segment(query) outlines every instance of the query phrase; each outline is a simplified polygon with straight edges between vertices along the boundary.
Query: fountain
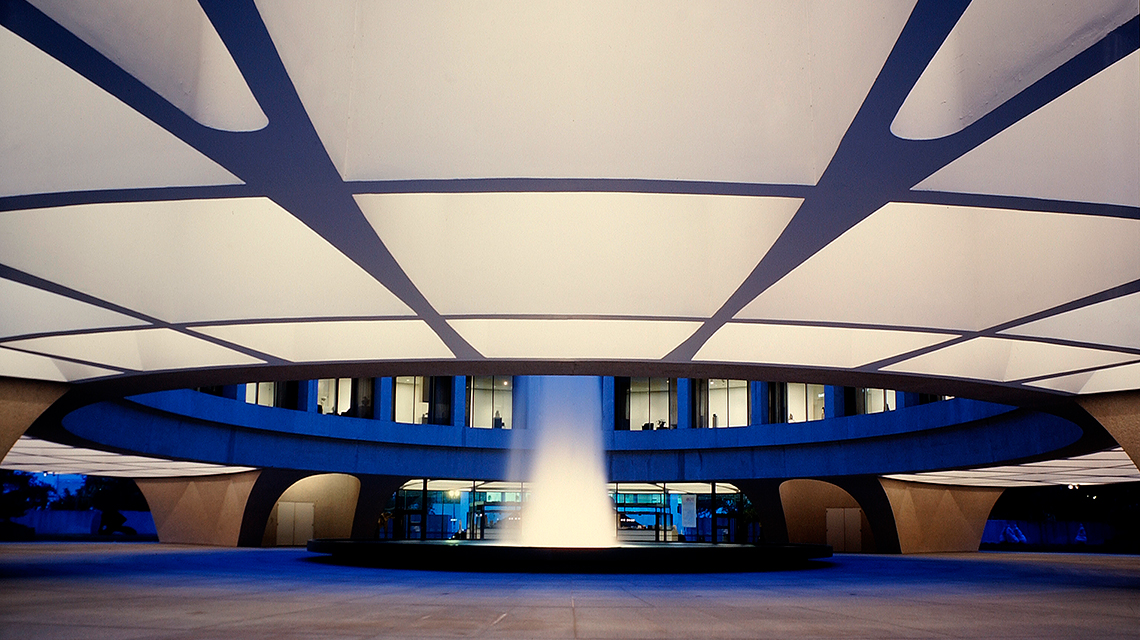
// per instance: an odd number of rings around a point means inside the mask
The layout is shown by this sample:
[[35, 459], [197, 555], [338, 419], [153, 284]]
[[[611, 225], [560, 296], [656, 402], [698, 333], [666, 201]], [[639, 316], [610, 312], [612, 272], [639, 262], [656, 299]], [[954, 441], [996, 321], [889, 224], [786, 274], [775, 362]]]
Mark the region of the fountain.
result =
[[554, 572], [714, 572], [750, 571], [798, 565], [809, 559], [829, 557], [832, 549], [824, 545], [752, 545], [685, 543], [644, 543], [619, 545], [616, 538], [617, 516], [607, 489], [602, 410], [602, 386], [600, 377], [578, 376], [527, 376], [514, 379], [514, 443], [508, 476], [526, 480], [530, 495], [524, 503], [517, 533], [510, 543], [479, 541], [440, 541], [310, 540], [307, 550], [330, 555], [334, 562], [381, 567], [479, 571]]
[[[602, 433], [601, 383], [599, 378], [578, 376], [542, 376], [529, 378], [521, 385], [516, 385], [515, 394], [522, 393], [523, 415], [519, 416], [527, 428], [516, 432], [517, 439], [513, 452], [516, 468], [522, 467], [531, 493], [521, 516], [518, 544], [530, 547], [607, 547], [616, 545], [615, 512], [607, 490]], [[530, 439], [529, 448], [521, 442]]]

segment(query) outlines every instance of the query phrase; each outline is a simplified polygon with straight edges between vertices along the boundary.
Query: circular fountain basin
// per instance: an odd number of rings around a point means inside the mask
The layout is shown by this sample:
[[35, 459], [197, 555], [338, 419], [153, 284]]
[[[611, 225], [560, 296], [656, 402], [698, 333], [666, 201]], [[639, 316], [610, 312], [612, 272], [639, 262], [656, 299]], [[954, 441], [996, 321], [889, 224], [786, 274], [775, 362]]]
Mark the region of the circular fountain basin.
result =
[[562, 548], [515, 546], [494, 542], [470, 541], [398, 541], [331, 539], [315, 539], [308, 542], [307, 548], [310, 552], [327, 555], [332, 563], [385, 568], [455, 571], [545, 573], [710, 573], [747, 572], [802, 568], [813, 565], [810, 561], [831, 557], [833, 549], [826, 545], [757, 545], [690, 543], [636, 543], [605, 547], [570, 547]]

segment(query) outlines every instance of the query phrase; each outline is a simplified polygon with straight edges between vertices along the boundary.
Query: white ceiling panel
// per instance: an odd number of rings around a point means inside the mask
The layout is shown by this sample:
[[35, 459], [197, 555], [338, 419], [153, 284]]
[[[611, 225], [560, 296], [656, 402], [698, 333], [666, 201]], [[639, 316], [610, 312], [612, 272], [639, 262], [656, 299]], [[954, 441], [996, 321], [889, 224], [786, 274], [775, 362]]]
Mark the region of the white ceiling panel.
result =
[[913, 139], [939, 138], [956, 132], [971, 124], [1137, 15], [1137, 2], [1133, 0], [1083, 0], [1079, 2], [1041, 2], [1037, 0], [974, 0], [967, 8], [904, 102], [891, 127], [896, 136]]
[[1140, 348], [1140, 293], [1135, 293], [1088, 306], [1016, 327], [1002, 332], [1007, 334], [1040, 337], [1049, 337], [1070, 340], [1092, 340], [1099, 344], [1136, 348]]
[[1010, 127], [921, 182], [916, 189], [1017, 196], [1140, 206], [1140, 61], [1140, 52], [1133, 53]]
[[0, 254], [5, 264], [108, 301], [171, 322], [341, 315], [410, 315], [410, 310], [383, 286], [293, 216], [266, 198], [230, 199], [82, 205], [6, 213], [0, 216]]
[[119, 374], [121, 372], [56, 359], [41, 355], [21, 352], [0, 346], [0, 376], [64, 382], [76, 382], [81, 380]]
[[984, 486], [1005, 487], [1038, 485], [1101, 484], [1140, 480], [1140, 472], [1125, 452], [1120, 447], [1109, 450], [1060, 460], [973, 469], [910, 474], [887, 475], [887, 478], [907, 481], [968, 486]]
[[692, 3], [686, 2], [524, 2], [343, 2], [320, 3], [260, 1], [258, 7], [304, 104], [341, 175], [348, 180], [486, 177], [605, 177], [708, 180], [814, 184], [824, 170], [889, 53], [914, 4], [913, 0], [877, 2]]
[[738, 314], [738, 318], [824, 321], [966, 330], [980, 330], [1022, 317], [1140, 278], [1140, 220], [923, 204], [891, 203], [865, 219], [764, 292]]
[[1080, 392], [1085, 394], [1102, 393], [1140, 389], [1140, 362], [1123, 366], [1100, 370], [1093, 373], [1089, 380], [1082, 388]]
[[677, 321], [565, 320], [469, 319], [448, 321], [456, 331], [485, 356], [493, 358], [573, 359], [622, 359], [653, 360], [660, 359], [686, 339], [699, 327], [699, 323]]
[[1036, 342], [983, 337], [965, 341], [885, 367], [884, 371], [892, 371], [1005, 382], [1135, 360], [1137, 355]]
[[160, 458], [118, 454], [92, 449], [65, 445], [22, 435], [0, 463], [0, 468], [39, 473], [78, 474], [124, 477], [175, 477], [209, 475], [245, 472], [253, 468], [169, 460]]
[[228, 171], [92, 83], [6, 29], [0, 30], [0, 108], [0, 196], [79, 190], [226, 184], [237, 184], [241, 182]]
[[119, 327], [145, 324], [143, 321], [60, 295], [8, 280], [0, 279], [0, 299], [3, 303], [0, 307], [0, 338], [33, 333]]
[[138, 371], [149, 371], [186, 368], [259, 364], [263, 361], [228, 348], [169, 329], [142, 329], [43, 337], [9, 342], [8, 345], [52, 356], [64, 357]]
[[433, 306], [443, 314], [600, 314], [670, 316], [708, 316], [715, 312], [755, 267], [798, 208], [800, 199], [621, 193], [482, 193], [478, 194], [413, 194], [356, 196], [362, 210], [390, 251]]
[[1028, 386], [1040, 387], [1047, 389], [1075, 394], [1079, 394], [1083, 388], [1087, 385], [1094, 373], [1093, 371], [1055, 377], [1028, 383]]
[[30, 0], [32, 4], [202, 125], [224, 130], [243, 131], [260, 129], [268, 123], [233, 59], [199, 4], [193, 0], [166, 0], [162, 2], [148, 2], [135, 0], [106, 0], [78, 3], [67, 0]]
[[783, 364], [798, 364], [823, 367], [854, 368], [885, 358], [946, 341], [956, 336], [946, 334], [843, 328], [771, 325], [748, 323], [727, 323], [716, 332], [697, 353], [694, 360], [701, 361]]
[[197, 327], [195, 331], [216, 337], [294, 362], [381, 360], [406, 359], [449, 359], [455, 357], [431, 328], [421, 320], [385, 320], [381, 321], [305, 322], [229, 325]]
[[1120, 366], [1102, 369], [1096, 371], [1047, 379], [1031, 383], [1031, 386], [1082, 394], [1103, 393], [1140, 389], [1140, 362]]

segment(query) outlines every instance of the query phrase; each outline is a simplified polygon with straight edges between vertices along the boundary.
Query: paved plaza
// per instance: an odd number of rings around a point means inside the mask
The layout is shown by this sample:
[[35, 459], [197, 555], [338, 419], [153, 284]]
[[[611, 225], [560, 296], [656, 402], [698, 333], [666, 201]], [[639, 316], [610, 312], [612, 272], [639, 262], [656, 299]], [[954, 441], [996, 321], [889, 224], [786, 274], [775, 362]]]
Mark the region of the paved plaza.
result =
[[522, 638], [1003, 638], [1135, 638], [1140, 636], [1140, 556], [975, 553], [956, 555], [904, 556], [841, 555], [807, 570], [725, 575], [544, 575], [380, 570], [330, 565], [301, 549], [226, 549], [153, 544], [13, 543], [0, 545], [0, 637], [17, 639], [98, 638], [438, 638], [471, 637]]

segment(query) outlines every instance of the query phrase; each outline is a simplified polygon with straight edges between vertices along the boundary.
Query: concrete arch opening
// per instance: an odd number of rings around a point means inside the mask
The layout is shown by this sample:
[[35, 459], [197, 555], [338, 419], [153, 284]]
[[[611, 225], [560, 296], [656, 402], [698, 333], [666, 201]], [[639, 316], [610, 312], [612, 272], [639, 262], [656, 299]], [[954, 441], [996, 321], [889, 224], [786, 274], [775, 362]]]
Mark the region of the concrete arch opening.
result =
[[262, 539], [262, 546], [303, 546], [311, 538], [347, 538], [351, 536], [361, 485], [361, 481], [352, 475], [334, 473], [309, 476], [295, 482], [282, 493], [271, 510]]
[[836, 553], [873, 553], [878, 551], [870, 522], [860, 503], [847, 491], [832, 483], [810, 479], [792, 479], [779, 484], [779, 491], [788, 534], [788, 543], [830, 544]]

